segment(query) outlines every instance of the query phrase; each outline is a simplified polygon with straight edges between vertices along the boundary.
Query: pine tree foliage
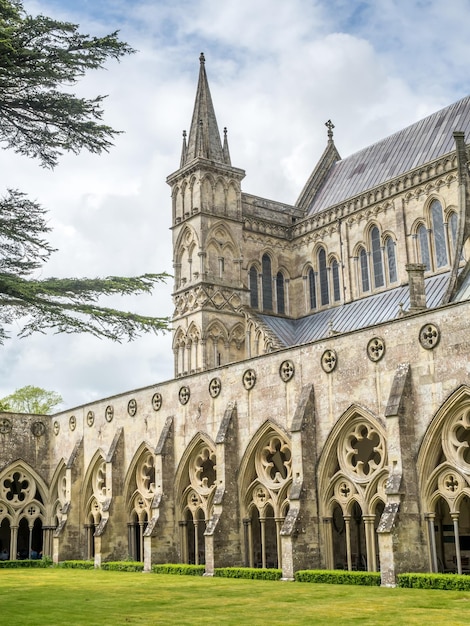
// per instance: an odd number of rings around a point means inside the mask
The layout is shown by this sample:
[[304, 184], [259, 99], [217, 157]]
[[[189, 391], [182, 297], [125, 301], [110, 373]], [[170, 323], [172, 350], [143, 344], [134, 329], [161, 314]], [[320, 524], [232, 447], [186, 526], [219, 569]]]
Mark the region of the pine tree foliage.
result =
[[57, 165], [58, 157], [65, 151], [80, 152], [83, 148], [95, 154], [108, 150], [117, 132], [101, 122], [103, 113], [102, 104], [104, 95], [89, 99], [80, 98], [62, 87], [74, 85], [89, 70], [100, 69], [108, 59], [118, 59], [133, 52], [132, 48], [119, 40], [116, 32], [102, 37], [93, 37], [79, 32], [77, 24], [58, 21], [42, 15], [34, 17], [26, 14], [21, 3], [15, 0], [0, 0], [0, 142], [20, 153], [30, 157], [38, 158], [43, 166], [50, 167]]
[[[69, 89], [89, 70], [101, 69], [109, 58], [117, 60], [133, 51], [127, 44], [119, 40], [116, 32], [102, 37], [94, 37], [80, 33], [77, 25], [52, 19], [41, 15], [33, 17], [26, 13], [20, 0], [0, 0], [0, 146], [37, 159], [43, 167], [55, 167], [61, 154], [86, 150], [93, 153], [107, 151], [118, 132], [101, 122], [103, 95], [89, 100], [75, 96]], [[45, 237], [49, 229], [44, 208], [17, 190], [9, 190], [0, 201], [0, 344], [7, 335], [6, 327], [14, 322], [20, 324], [20, 337], [51, 329], [64, 333], [83, 332], [114, 340], [133, 339], [143, 333], [168, 330], [169, 319], [141, 315], [102, 306], [100, 298], [104, 296], [149, 293], [155, 285], [169, 277], [164, 273], [129, 277], [36, 279], [40, 269], [54, 251]]]

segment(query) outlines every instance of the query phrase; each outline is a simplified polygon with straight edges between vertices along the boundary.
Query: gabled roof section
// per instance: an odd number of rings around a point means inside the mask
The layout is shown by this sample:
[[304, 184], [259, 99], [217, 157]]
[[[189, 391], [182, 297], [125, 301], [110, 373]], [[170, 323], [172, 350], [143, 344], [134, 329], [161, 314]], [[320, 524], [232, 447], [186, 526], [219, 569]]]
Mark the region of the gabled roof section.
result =
[[[316, 191], [307, 208], [307, 214], [312, 215], [375, 187], [424, 164], [447, 154], [455, 149], [453, 135], [453, 131], [462, 131], [467, 135], [470, 129], [470, 95], [461, 100], [386, 138], [332, 165], [324, 178], [321, 187]], [[299, 202], [303, 200], [302, 192]]]
[[181, 167], [193, 160], [200, 157], [213, 161], [230, 165], [230, 156], [225, 132], [224, 147], [222, 145], [219, 131], [211, 96], [205, 68], [205, 58], [203, 53], [200, 54], [200, 70], [195, 102], [187, 147], [185, 137], [184, 139], [181, 162]]
[[[326, 338], [335, 334], [349, 332], [373, 326], [377, 324], [388, 322], [400, 316], [402, 308], [406, 312], [410, 307], [409, 286], [405, 285], [379, 293], [335, 307], [319, 311], [308, 316], [295, 320], [274, 316], [259, 314], [258, 317], [284, 347], [291, 347]], [[425, 281], [427, 309], [432, 309], [439, 306], [444, 295], [449, 277], [449, 272], [429, 277]]]
[[334, 164], [341, 159], [334, 143], [332, 129], [334, 127], [330, 119], [326, 124], [328, 127], [328, 144], [318, 163], [309, 178], [296, 202], [296, 206], [305, 213], [313, 201], [318, 191], [324, 182], [329, 172]]

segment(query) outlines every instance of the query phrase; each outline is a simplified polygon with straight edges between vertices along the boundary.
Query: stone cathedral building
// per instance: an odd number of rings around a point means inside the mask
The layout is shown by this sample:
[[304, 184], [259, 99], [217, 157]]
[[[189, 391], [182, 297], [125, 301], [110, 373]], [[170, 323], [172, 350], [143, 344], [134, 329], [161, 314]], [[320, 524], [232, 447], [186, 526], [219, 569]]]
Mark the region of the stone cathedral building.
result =
[[348, 157], [341, 158], [333, 138], [333, 123], [327, 122], [326, 147], [295, 203], [289, 205], [242, 192], [244, 170], [232, 165], [225, 129], [220, 135], [202, 57], [190, 133], [184, 135], [181, 162], [167, 180], [171, 189], [174, 266], [174, 378], [50, 416], [0, 414], [0, 549], [3, 555], [51, 554], [55, 560], [92, 557], [96, 562], [132, 557], [146, 564], [169, 562], [205, 563], [208, 575], [218, 566], [281, 567], [287, 580], [300, 568], [381, 570], [383, 584], [393, 584], [397, 573], [405, 571], [470, 571], [470, 185], [466, 139], [470, 129], [470, 96]]

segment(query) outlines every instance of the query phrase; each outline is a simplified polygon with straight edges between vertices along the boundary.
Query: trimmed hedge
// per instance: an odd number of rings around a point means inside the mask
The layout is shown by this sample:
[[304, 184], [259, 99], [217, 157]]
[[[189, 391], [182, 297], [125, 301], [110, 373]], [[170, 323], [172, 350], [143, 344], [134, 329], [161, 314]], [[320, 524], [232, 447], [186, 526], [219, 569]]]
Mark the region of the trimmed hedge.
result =
[[52, 561], [43, 559], [24, 559], [20, 560], [8, 560], [0, 561], [0, 568], [43, 568], [50, 567]]
[[451, 574], [421, 573], [405, 573], [398, 575], [397, 586], [403, 588], [429, 589], [450, 590], [461, 590], [470, 591], [470, 576], [465, 575]]
[[176, 574], [183, 575], [202, 576], [205, 572], [205, 565], [174, 564], [156, 564], [152, 566], [152, 572], [159, 574]]
[[117, 561], [115, 562], [104, 562], [100, 565], [102, 570], [113, 571], [142, 572], [144, 568], [144, 564], [142, 562], [132, 561]]
[[304, 582], [328, 584], [344, 584], [370, 586], [380, 586], [381, 582], [381, 576], [379, 572], [354, 571], [338, 570], [299, 570], [294, 575], [295, 582]]
[[58, 564], [58, 566], [63, 568], [84, 569], [88, 570], [90, 569], [94, 569], [94, 560], [66, 560], [68, 561], [63, 561]]
[[266, 569], [242, 567], [227, 567], [223, 568], [215, 568], [214, 572], [214, 576], [218, 577], [263, 580], [280, 580], [282, 576], [282, 570], [278, 569]]

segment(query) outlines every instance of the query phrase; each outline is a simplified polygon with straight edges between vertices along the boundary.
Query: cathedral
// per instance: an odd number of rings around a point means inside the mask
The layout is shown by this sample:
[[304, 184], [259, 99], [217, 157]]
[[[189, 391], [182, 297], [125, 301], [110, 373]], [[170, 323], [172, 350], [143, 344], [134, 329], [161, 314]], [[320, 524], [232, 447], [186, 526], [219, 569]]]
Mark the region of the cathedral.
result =
[[219, 566], [279, 567], [287, 581], [300, 569], [380, 570], [383, 585], [394, 585], [399, 572], [470, 572], [470, 180], [466, 139], [470, 130], [470, 96], [344, 159], [335, 146], [332, 121], [326, 122], [326, 147], [296, 200], [290, 205], [243, 192], [244, 170], [232, 165], [226, 130], [219, 131], [202, 53], [190, 132], [184, 133], [180, 165], [167, 179], [171, 194], [174, 278], [173, 350], [174, 378], [48, 416], [0, 413], [0, 553], [4, 559], [48, 554], [57, 562], [68, 559], [94, 559], [94, 563], [130, 558], [143, 562], [147, 572], [154, 563], [203, 563], [208, 576]]

